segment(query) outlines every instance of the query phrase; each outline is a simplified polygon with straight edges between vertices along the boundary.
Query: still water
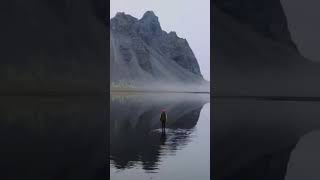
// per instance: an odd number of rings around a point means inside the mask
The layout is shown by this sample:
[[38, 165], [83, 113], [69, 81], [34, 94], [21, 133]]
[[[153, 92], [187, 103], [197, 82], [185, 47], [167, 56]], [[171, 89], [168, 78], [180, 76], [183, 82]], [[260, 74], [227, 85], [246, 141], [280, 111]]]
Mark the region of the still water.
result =
[[[229, 180], [250, 179], [257, 180], [270, 179], [275, 180], [320, 179], [320, 101], [285, 100], [281, 101], [250, 99], [215, 99], [209, 102], [209, 95], [199, 94], [111, 94], [111, 117], [109, 113], [109, 99], [101, 97], [0, 97], [0, 179], [23, 179], [70, 180], [74, 179], [95, 180], [109, 179], [109, 171], [112, 180], [127, 180], [162, 179], [167, 180], [192, 179], [201, 180], [209, 179], [211, 165], [211, 176], [216, 180]], [[160, 111], [164, 108], [168, 111], [168, 125], [166, 136], [161, 136], [159, 119]], [[213, 111], [209, 117], [210, 105]], [[213, 160], [210, 165], [210, 155]]]
[[80, 97], [76, 96], [68, 97], [27, 97], [19, 96], [17, 97], [0, 97], [0, 179], [11, 180], [19, 179], [46, 180], [71, 180], [75, 179], [80, 180], [104, 180], [109, 178], [107, 171], [108, 159], [107, 161], [108, 141], [107, 131], [108, 121], [107, 106], [108, 102], [106, 98], [102, 97]]
[[212, 142], [211, 147], [213, 147], [211, 154], [213, 161], [211, 162], [213, 179], [218, 180], [237, 180], [241, 179], [264, 180], [304, 180], [302, 179], [316, 180], [320, 179], [320, 132], [320, 101], [285, 100], [247, 99], [243, 98], [235, 99], [229, 99], [217, 98], [211, 103], [213, 110], [211, 120], [212, 125], [211, 132]]
[[[210, 180], [210, 99], [209, 94], [137, 94], [113, 93], [111, 97], [110, 140], [110, 180], [147, 180], [151, 179], [156, 180], [192, 180], [197, 179], [206, 180]], [[161, 109], [166, 109], [168, 117], [166, 133], [165, 135], [160, 132], [161, 125], [159, 120]]]

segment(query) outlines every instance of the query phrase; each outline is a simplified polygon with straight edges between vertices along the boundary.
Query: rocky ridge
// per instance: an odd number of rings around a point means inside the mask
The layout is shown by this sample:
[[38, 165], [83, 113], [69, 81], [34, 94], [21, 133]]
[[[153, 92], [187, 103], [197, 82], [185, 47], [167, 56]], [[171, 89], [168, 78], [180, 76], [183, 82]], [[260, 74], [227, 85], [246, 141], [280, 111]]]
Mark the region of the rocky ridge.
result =
[[[213, 10], [214, 16], [214, 30], [212, 51], [214, 60], [213, 70], [214, 74], [213, 89], [215, 96], [241, 96], [270, 97], [274, 98], [283, 97], [289, 98], [298, 97], [318, 97], [320, 87], [317, 82], [320, 75], [320, 65], [302, 56], [300, 52], [296, 49], [287, 26], [285, 13], [276, 10], [282, 9], [281, 1], [270, 1], [268, 6], [261, 6], [260, 4], [252, 3], [248, 11], [239, 7], [244, 7], [245, 2], [250, 2], [250, 0], [241, 1], [231, 0], [225, 2], [217, 3]], [[267, 27], [273, 27], [278, 31], [269, 31]], [[260, 2], [268, 3], [263, 1], [258, 1]], [[266, 27], [260, 29], [258, 27]]]
[[110, 32], [111, 36], [110, 47], [111, 52], [110, 56], [111, 74], [111, 81], [116, 84], [120, 82], [137, 85], [147, 85], [142, 81], [163, 82], [175, 84], [177, 83], [190, 84], [200, 84], [205, 82], [200, 71], [199, 65], [195, 56], [186, 39], [179, 38], [175, 32], [170, 32], [168, 33], [162, 30], [158, 17], [151, 11], [147, 11], [140, 20], [124, 13], [118, 13], [110, 22]]
[[220, 0], [216, 0], [215, 3], [216, 7], [225, 13], [231, 16], [236, 20], [241, 23], [249, 26], [255, 31], [260, 33], [266, 37], [275, 40], [284, 44], [296, 50], [297, 48], [295, 44], [292, 40], [290, 32], [288, 26], [287, 18], [281, 3], [280, 0]]

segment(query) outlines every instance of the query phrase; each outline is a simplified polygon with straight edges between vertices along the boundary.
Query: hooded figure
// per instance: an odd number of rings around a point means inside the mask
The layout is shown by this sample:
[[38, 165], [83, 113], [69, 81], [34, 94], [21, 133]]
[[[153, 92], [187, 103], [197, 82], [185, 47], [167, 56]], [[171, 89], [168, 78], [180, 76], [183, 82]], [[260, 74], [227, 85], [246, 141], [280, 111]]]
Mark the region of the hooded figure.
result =
[[165, 132], [166, 123], [167, 119], [167, 115], [165, 111], [166, 110], [162, 110], [160, 117], [160, 121], [162, 125], [162, 132]]

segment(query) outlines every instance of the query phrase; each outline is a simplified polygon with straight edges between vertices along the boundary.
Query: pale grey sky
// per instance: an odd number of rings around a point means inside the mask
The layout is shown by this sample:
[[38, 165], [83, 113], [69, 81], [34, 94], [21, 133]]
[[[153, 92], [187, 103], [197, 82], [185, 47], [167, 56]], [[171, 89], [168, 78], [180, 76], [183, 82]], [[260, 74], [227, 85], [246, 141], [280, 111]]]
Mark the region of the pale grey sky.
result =
[[153, 10], [159, 18], [160, 23], [163, 29], [168, 32], [173, 31], [177, 32], [178, 36], [182, 38], [186, 38], [194, 53], [198, 61], [203, 75], [205, 79], [210, 80], [210, 0], [138, 0], [110, 0], [110, 18], [114, 17], [117, 12], [124, 12], [133, 16], [140, 19], [145, 12], [149, 10]]

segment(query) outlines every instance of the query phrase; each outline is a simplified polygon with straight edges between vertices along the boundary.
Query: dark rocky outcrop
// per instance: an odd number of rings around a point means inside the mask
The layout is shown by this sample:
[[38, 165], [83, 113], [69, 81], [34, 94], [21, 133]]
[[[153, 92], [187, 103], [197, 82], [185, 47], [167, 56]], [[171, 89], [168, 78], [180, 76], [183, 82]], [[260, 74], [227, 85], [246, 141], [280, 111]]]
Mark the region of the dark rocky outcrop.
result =
[[297, 50], [296, 46], [292, 40], [288, 27], [287, 19], [285, 13], [281, 4], [280, 0], [216, 0], [215, 3], [216, 7], [231, 16], [239, 22], [250, 26], [257, 32], [258, 32], [269, 38], [276, 40], [285, 44]]
[[[214, 76], [213, 87], [213, 91], [216, 96], [256, 96], [279, 97], [318, 97], [320, 88], [317, 82], [320, 75], [320, 65], [303, 57], [293, 46], [291, 40], [284, 41], [281, 37], [289, 37], [289, 33], [285, 33], [287, 30], [286, 23], [279, 23], [279, 31], [274, 31], [273, 36], [264, 34], [262, 30], [256, 29], [264, 24], [265, 26], [275, 24], [281, 19], [285, 22], [285, 16], [280, 14], [267, 21], [259, 20], [259, 16], [266, 17], [272, 17], [279, 12], [268, 6], [260, 7], [265, 9], [258, 11], [253, 11], [237, 10], [229, 12], [218, 5], [213, 9], [214, 17], [214, 28], [212, 52], [214, 62], [212, 71]], [[225, 1], [232, 3], [228, 6], [241, 6], [238, 1]], [[243, 13], [242, 15], [236, 13], [239, 11]], [[265, 14], [260, 15], [260, 12], [265, 12]], [[281, 32], [280, 27], [284, 27]]]

